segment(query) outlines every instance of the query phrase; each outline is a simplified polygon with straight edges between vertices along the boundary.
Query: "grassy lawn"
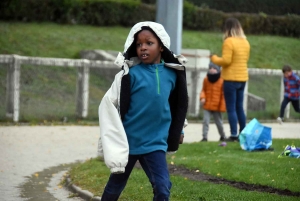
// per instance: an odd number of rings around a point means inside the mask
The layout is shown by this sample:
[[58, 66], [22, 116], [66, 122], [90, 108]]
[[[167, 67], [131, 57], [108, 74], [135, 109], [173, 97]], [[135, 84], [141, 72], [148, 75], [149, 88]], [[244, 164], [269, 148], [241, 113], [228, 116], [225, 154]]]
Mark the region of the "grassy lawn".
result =
[[[79, 54], [81, 50], [90, 50], [97, 49], [122, 51], [127, 36], [130, 29], [129, 27], [100, 27], [81, 25], [63, 25], [51, 23], [22, 23], [18, 22], [12, 23], [0, 21], [0, 54], [16, 54], [26, 56], [46, 57], [69, 58], [80, 58]], [[21, 68], [20, 120], [21, 121], [28, 121], [51, 120], [58, 121], [67, 116], [69, 120], [76, 120], [75, 110], [76, 108], [76, 86], [77, 74], [76, 69], [47, 66], [27, 66]], [[300, 51], [300, 39], [274, 36], [264, 36], [248, 35], [248, 39], [251, 45], [251, 54], [249, 62], [249, 67], [254, 68], [261, 68], [280, 69], [282, 65], [288, 63], [295, 69], [300, 70], [298, 55]], [[280, 80], [279, 76], [272, 76], [257, 75], [250, 76], [249, 85], [249, 92], [266, 99], [266, 110], [262, 111], [248, 111], [247, 118], [251, 119], [255, 117], [262, 120], [269, 119], [276, 119], [278, 115], [280, 106], [279, 100]], [[188, 49], [209, 49], [212, 53], [221, 54], [222, 40], [222, 32], [204, 32], [187, 30], [183, 30], [182, 43], [182, 47]], [[87, 120], [92, 121], [97, 121], [98, 116], [97, 111], [98, 106], [101, 99], [111, 84], [111, 80], [107, 80], [101, 73], [94, 69], [91, 69], [90, 78], [89, 108]], [[0, 102], [5, 103], [6, 71], [7, 66], [0, 64]], [[0, 105], [0, 121], [9, 121], [5, 116], [5, 104]], [[291, 108], [291, 119], [298, 119], [299, 115]], [[201, 114], [198, 118], [202, 119]], [[226, 120], [226, 113], [224, 117]]]
[[[172, 166], [184, 167], [189, 169], [193, 172], [203, 173], [219, 179], [223, 179], [231, 181], [242, 182], [255, 186], [260, 185], [282, 190], [286, 189], [292, 192], [300, 192], [300, 181], [299, 172], [300, 170], [299, 159], [287, 157], [283, 158], [277, 158], [287, 144], [300, 144], [300, 139], [295, 140], [291, 139], [286, 140], [278, 139], [274, 139], [273, 142], [274, 151], [256, 152], [242, 151], [238, 143], [230, 143], [225, 147], [218, 146], [219, 142], [196, 143], [182, 144], [179, 150], [176, 154], [167, 156], [168, 163]], [[188, 200], [243, 200], [247, 201], [256, 200], [299, 200], [300, 197], [279, 195], [266, 192], [248, 191], [223, 184], [217, 184], [205, 181], [197, 180], [181, 175], [172, 175], [171, 178], [173, 184], [171, 192], [171, 200], [177, 201]], [[100, 196], [108, 179], [109, 171], [105, 164], [98, 159], [90, 159], [83, 163], [77, 165], [69, 171], [73, 183], [84, 189], [88, 190], [96, 195]], [[150, 200], [152, 196], [152, 188], [143, 170], [139, 169], [135, 169], [132, 173], [127, 185], [121, 196], [120, 200], [136, 200], [141, 201], [146, 200]]]
[[[17, 54], [25, 56], [68, 58], [79, 58], [79, 52], [82, 50], [88, 50], [97, 49], [123, 51], [125, 41], [130, 29], [129, 27], [100, 27], [81, 25], [63, 25], [51, 23], [16, 23], [0, 22], [0, 54]], [[295, 69], [300, 70], [300, 65], [298, 59], [298, 54], [300, 51], [300, 40], [295, 38], [291, 38], [275, 36], [261, 36], [249, 35], [248, 39], [251, 45], [251, 56], [249, 62], [249, 67], [254, 68], [261, 68], [280, 69], [283, 64], [289, 63]], [[222, 32], [206, 32], [183, 30], [182, 41], [182, 47], [188, 49], [208, 49], [212, 52], [220, 55], [222, 44]]]

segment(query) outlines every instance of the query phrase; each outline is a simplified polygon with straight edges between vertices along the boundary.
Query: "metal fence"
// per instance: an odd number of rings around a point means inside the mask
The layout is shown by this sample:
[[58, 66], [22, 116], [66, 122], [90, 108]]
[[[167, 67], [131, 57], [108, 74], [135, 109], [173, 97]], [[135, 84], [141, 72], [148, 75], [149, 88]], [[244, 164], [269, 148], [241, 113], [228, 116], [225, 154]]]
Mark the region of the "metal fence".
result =
[[[97, 68], [115, 68], [114, 62], [100, 61], [95, 61], [83, 59], [67, 59], [49, 58], [27, 57], [15, 55], [0, 55], [0, 72], [1, 86], [0, 95], [1, 99], [0, 114], [0, 119], [12, 119], [16, 122], [20, 120], [22, 121], [35, 120], [56, 120], [72, 118], [87, 118], [90, 110], [93, 116], [97, 116], [97, 109], [103, 93], [101, 87], [105, 86], [105, 78], [101, 78], [101, 75], [97, 77]], [[97, 89], [90, 87], [90, 79], [96, 83], [100, 83]]]
[[[67, 121], [71, 119], [75, 120], [83, 118], [93, 120], [98, 120], [98, 107], [102, 97], [112, 83], [114, 76], [119, 70], [112, 61], [105, 61], [81, 59], [65, 59], [51, 58], [29, 57], [14, 55], [0, 55], [0, 121], [20, 121], [24, 122], [29, 121]], [[257, 117], [265, 119], [276, 118], [279, 112], [283, 89], [282, 74], [281, 70], [255, 69], [249, 69], [249, 79], [246, 90], [245, 106], [248, 118]], [[187, 67], [187, 78], [189, 91], [195, 94], [188, 94], [192, 97], [198, 98], [203, 78], [206, 75], [207, 69]], [[296, 118], [300, 116], [294, 112], [287, 109], [287, 117]], [[194, 110], [202, 110], [195, 106], [196, 101], [190, 100], [190, 107]], [[201, 112], [189, 111], [189, 115], [196, 114], [201, 116]], [[254, 105], [248, 102], [254, 100]], [[196, 80], [194, 78], [196, 73], [198, 75]], [[194, 91], [196, 85], [199, 87]]]

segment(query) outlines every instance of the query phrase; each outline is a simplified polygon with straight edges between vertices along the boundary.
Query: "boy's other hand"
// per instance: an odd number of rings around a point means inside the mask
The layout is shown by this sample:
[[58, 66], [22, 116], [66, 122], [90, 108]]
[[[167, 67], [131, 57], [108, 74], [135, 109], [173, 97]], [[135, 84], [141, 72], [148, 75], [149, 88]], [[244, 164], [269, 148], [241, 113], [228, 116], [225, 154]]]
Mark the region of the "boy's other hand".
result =
[[205, 99], [204, 98], [200, 100], [201, 105], [204, 105], [205, 103]]
[[183, 142], [184, 136], [185, 135], [181, 134], [179, 142], [179, 144], [182, 144]]

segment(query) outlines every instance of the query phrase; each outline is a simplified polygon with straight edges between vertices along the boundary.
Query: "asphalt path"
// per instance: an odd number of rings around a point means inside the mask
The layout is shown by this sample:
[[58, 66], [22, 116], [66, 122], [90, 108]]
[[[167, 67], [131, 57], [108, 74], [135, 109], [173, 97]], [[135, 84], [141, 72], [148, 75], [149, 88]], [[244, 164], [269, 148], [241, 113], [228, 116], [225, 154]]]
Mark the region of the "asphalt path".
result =
[[[70, 201], [81, 200], [77, 198], [69, 198], [70, 193], [59, 184], [63, 174], [67, 171], [68, 167], [73, 163], [86, 160], [97, 156], [97, 146], [100, 130], [98, 126], [0, 126], [0, 201], [41, 200], [66, 200]], [[269, 123], [263, 124], [272, 128], [272, 138], [300, 138], [300, 122], [296, 123], [285, 123], [281, 125], [276, 123]], [[184, 143], [199, 142], [202, 138], [202, 123], [190, 123], [185, 129], [185, 134]], [[208, 136], [208, 141], [219, 141], [219, 136], [215, 124], [210, 124]], [[229, 125], [225, 123], [224, 128], [227, 135], [229, 134]], [[33, 183], [41, 187], [36, 189]]]

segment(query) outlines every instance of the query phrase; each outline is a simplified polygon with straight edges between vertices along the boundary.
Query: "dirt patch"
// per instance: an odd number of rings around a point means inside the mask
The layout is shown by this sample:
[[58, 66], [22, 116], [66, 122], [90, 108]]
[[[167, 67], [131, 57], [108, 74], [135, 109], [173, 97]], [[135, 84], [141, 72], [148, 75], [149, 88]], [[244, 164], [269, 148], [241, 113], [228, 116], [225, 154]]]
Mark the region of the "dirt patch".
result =
[[183, 176], [191, 180], [200, 181], [205, 181], [210, 182], [216, 184], [224, 184], [240, 189], [250, 191], [254, 191], [272, 193], [280, 195], [291, 196], [295, 196], [300, 197], [300, 192], [293, 192], [287, 189], [281, 190], [283, 189], [277, 189], [272, 187], [260, 185], [253, 184], [249, 184], [244, 182], [240, 182], [227, 180], [209, 175], [200, 172], [196, 172], [196, 170], [190, 170], [184, 167], [180, 166], [169, 165], [169, 170], [170, 174]]
[[[287, 189], [284, 189], [284, 190], [262, 185], [250, 184], [244, 182], [232, 181], [217, 177], [212, 176], [195, 170], [190, 170], [182, 166], [169, 165], [169, 170], [170, 174], [174, 175], [178, 175], [195, 181], [206, 181], [215, 184], [224, 184], [240, 189], [248, 191], [255, 191], [269, 193], [278, 194], [276, 195], [293, 196], [300, 197], [300, 192], [293, 192]], [[140, 163], [136, 163], [136, 168], [141, 168]]]

